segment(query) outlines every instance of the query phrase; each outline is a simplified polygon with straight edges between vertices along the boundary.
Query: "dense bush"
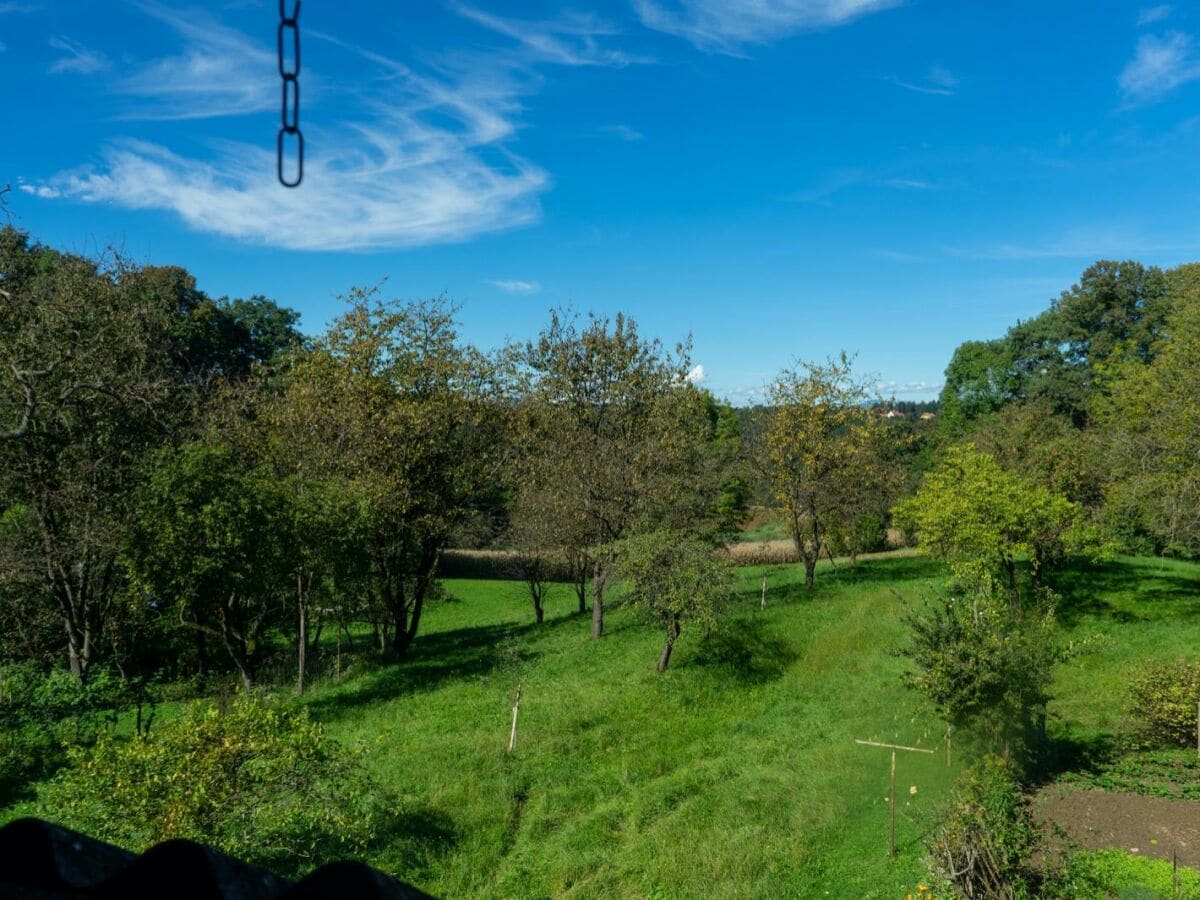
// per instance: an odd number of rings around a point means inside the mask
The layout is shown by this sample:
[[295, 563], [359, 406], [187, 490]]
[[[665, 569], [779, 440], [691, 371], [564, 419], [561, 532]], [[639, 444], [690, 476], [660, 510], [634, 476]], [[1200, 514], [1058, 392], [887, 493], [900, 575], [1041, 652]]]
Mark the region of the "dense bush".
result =
[[0, 801], [10, 797], [29, 781], [47, 775], [64, 762], [67, 748], [90, 743], [101, 729], [114, 721], [118, 711], [127, 701], [127, 687], [121, 680], [107, 670], [97, 669], [82, 686], [65, 670], [45, 671], [33, 661], [0, 665]]
[[52, 780], [42, 798], [42, 814], [93, 836], [138, 851], [168, 838], [187, 838], [216, 847], [236, 857], [293, 875], [320, 862], [362, 854], [375, 840], [389, 815], [386, 797], [351, 756], [325, 735], [307, 714], [239, 698], [227, 712], [197, 703], [144, 738], [125, 739], [104, 733], [91, 750], [73, 752], [74, 765]]
[[1130, 686], [1133, 714], [1140, 724], [1143, 738], [1149, 743], [1158, 745], [1195, 746], [1197, 741], [1198, 709], [1200, 702], [1200, 662], [1181, 661], [1174, 663], [1150, 663], [1143, 667], [1134, 678]]
[[984, 735], [991, 746], [1006, 748], [1006, 756], [1025, 759], [1034, 748], [1049, 697], [1052, 669], [1059, 656], [1052, 597], [1044, 593], [1041, 606], [1019, 616], [1000, 598], [984, 595], [942, 598], [921, 611], [905, 617], [912, 632], [908, 643], [900, 651], [915, 667], [903, 677], [906, 685], [921, 692], [939, 717], [957, 729], [975, 729]]
[[1035, 896], [1036, 874], [1031, 867], [1031, 856], [1039, 848], [1040, 836], [1027, 800], [1009, 763], [995, 756], [986, 756], [959, 777], [946, 814], [928, 842], [929, 864], [935, 879], [949, 885], [956, 896], [968, 898], [1015, 898]]

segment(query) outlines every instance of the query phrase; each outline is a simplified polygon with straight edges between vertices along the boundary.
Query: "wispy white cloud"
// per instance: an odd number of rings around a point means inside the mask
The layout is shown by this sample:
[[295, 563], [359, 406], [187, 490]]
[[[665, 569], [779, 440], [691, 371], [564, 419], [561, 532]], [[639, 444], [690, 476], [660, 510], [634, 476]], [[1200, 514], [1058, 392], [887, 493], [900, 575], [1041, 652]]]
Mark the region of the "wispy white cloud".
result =
[[918, 380], [902, 382], [896, 380], [878, 381], [875, 386], [878, 393], [882, 396], [902, 397], [923, 396], [931, 396], [940, 393], [944, 385], [943, 383]]
[[1141, 27], [1162, 21], [1170, 16], [1172, 9], [1170, 5], [1163, 4], [1141, 9], [1138, 16], [1137, 23], [1138, 27]]
[[769, 43], [799, 33], [842, 25], [864, 16], [900, 5], [901, 0], [765, 0], [632, 0], [641, 22], [649, 28], [683, 37], [701, 50], [737, 54], [745, 45]]
[[786, 198], [791, 201], [804, 203], [825, 204], [836, 194], [848, 189], [866, 187], [908, 191], [923, 191], [939, 189], [939, 185], [926, 180], [912, 177], [894, 176], [858, 169], [845, 169], [830, 173], [813, 185]]
[[884, 248], [878, 248], [871, 251], [874, 255], [880, 258], [899, 263], [916, 263], [926, 261], [926, 257], [920, 254], [904, 251], [900, 251]]
[[252, 243], [297, 250], [361, 250], [457, 241], [483, 233], [530, 224], [540, 216], [538, 197], [548, 178], [539, 168], [513, 157], [506, 169], [487, 163], [462, 149], [445, 148], [441, 157], [414, 161], [392, 139], [385, 121], [359, 128], [354, 142], [322, 142], [326, 151], [307, 158], [303, 188], [285, 191], [274, 180], [274, 153], [253, 147], [229, 143], [212, 163], [177, 155], [162, 146], [136, 141], [118, 142], [105, 149], [103, 168], [63, 173], [44, 186], [84, 202], [175, 212], [194, 229]]
[[911, 178], [886, 178], [879, 182], [884, 186], [897, 189], [924, 191], [937, 189], [937, 185], [924, 180]]
[[1192, 36], [1179, 32], [1170, 32], [1162, 36], [1146, 35], [1139, 39], [1134, 57], [1121, 72], [1118, 82], [1126, 108], [1157, 101], [1182, 85], [1200, 78], [1200, 60], [1195, 53]]
[[541, 286], [538, 282], [534, 282], [521, 280], [491, 280], [487, 282], [505, 293], [523, 295], [531, 295], [540, 292]]
[[708, 380], [709, 375], [705, 368], [702, 364], [695, 364], [686, 375], [684, 380], [694, 385], [700, 385]]
[[452, 0], [449, 7], [464, 18], [484, 28], [512, 39], [542, 62], [571, 66], [625, 66], [633, 63], [649, 61], [620, 50], [600, 46], [600, 38], [616, 36], [620, 32], [611, 24], [590, 13], [564, 12], [554, 19], [542, 20], [526, 20], [502, 17], [468, 4]]
[[[519, 129], [523, 97], [542, 84], [534, 67], [559, 60], [547, 47], [522, 41], [518, 47], [438, 58], [421, 69], [309, 29], [305, 36], [352, 55], [360, 74], [339, 87], [337, 119], [328, 113], [305, 127], [307, 153], [303, 186], [287, 192], [274, 181], [274, 149], [227, 142], [183, 153], [157, 142], [118, 140], [101, 149], [99, 165], [64, 171], [31, 186], [44, 197], [55, 195], [83, 202], [173, 212], [195, 230], [262, 245], [303, 250], [366, 250], [460, 241], [477, 235], [532, 224], [541, 217], [540, 195], [550, 186], [550, 176], [539, 166], [515, 153], [510, 146]], [[274, 68], [274, 55], [209, 15], [185, 17], [154, 2], [139, 7], [175, 30], [182, 39], [183, 51], [149, 63], [117, 83], [117, 89], [142, 101], [126, 117], [158, 119], [239, 114], [276, 107], [279, 95], [260, 71]], [[569, 18], [560, 29], [601, 29], [593, 20]], [[331, 92], [310, 91], [306, 82], [306, 103], [318, 103]]]
[[894, 77], [887, 79], [897, 86], [913, 92], [942, 96], [951, 96], [955, 94], [958, 84], [958, 78], [951, 71], [940, 65], [934, 65], [928, 71], [923, 79], [916, 82], [903, 80]]
[[[138, 5], [144, 12], [170, 27], [183, 41], [182, 52], [157, 59], [142, 66], [116, 84], [115, 90], [142, 100], [123, 114], [128, 119], [177, 120], [248, 114], [277, 108], [279, 104], [279, 85], [268, 76], [277, 63], [274, 49], [252, 41], [240, 32], [223, 25], [209, 13], [193, 9], [186, 14], [153, 2], [143, 2]], [[311, 94], [311, 77], [305, 77], [305, 101]]]
[[1177, 234], [1166, 236], [1143, 233], [1122, 225], [1109, 227], [1090, 225], [1068, 229], [1056, 235], [1051, 234], [1040, 240], [1021, 242], [998, 242], [968, 246], [944, 247], [946, 253], [969, 259], [992, 261], [1017, 261], [1063, 259], [1090, 261], [1102, 258], [1139, 258], [1192, 251], [1196, 244], [1197, 234]]
[[107, 69], [112, 65], [106, 56], [64, 36], [49, 38], [49, 46], [66, 54], [53, 62], [48, 71], [53, 74], [94, 74]]
[[54, 199], [60, 196], [60, 191], [46, 185], [32, 185], [25, 183], [19, 183], [17, 186], [21, 192], [45, 199]]
[[615, 136], [626, 142], [637, 142], [643, 140], [645, 136], [643, 133], [625, 124], [606, 125], [600, 129], [601, 132]]

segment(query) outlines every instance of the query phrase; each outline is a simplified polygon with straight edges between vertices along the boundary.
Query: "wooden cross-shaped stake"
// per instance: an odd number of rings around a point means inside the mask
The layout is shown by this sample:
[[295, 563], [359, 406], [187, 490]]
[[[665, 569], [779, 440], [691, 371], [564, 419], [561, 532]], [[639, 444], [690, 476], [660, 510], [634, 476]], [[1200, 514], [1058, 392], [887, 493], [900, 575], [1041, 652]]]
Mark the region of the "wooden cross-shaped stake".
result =
[[929, 754], [934, 753], [932, 749], [918, 748], [866, 740], [855, 739], [855, 744], [891, 749], [891, 764], [889, 806], [889, 858], [895, 858], [895, 818], [896, 796], [895, 784], [896, 772], [896, 751], [918, 752]]

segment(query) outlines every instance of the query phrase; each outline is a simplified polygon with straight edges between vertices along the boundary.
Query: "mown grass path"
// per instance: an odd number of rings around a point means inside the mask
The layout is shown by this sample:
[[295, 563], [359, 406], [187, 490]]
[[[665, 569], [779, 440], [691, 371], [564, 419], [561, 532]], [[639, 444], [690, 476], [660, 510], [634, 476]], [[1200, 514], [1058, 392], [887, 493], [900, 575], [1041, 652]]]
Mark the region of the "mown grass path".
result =
[[[403, 851], [378, 860], [435, 893], [451, 897], [902, 896], [920, 880], [921, 828], [952, 777], [941, 754], [901, 761], [897, 861], [886, 860], [887, 758], [852, 743], [855, 737], [937, 746], [943, 726], [920, 715], [898, 679], [904, 663], [891, 654], [902, 640], [901, 611], [942, 579], [939, 570], [923, 558], [873, 560], [856, 570], [824, 571], [815, 592], [807, 594], [793, 569], [773, 572], [767, 610], [758, 610], [760, 569], [744, 569], [744, 597], [722, 629], [708, 636], [685, 632], [677, 657], [664, 676], [653, 671], [662, 636], [619, 608], [604, 639], [594, 642], [566, 586], [551, 594], [547, 623], [537, 628], [521, 583], [452, 580], [447, 586], [454, 600], [434, 607], [409, 663], [361, 676], [313, 696], [310, 707], [346, 742], [365, 744], [375, 774], [405, 797], [417, 824]], [[513, 693], [518, 680], [524, 689], [518, 751], [506, 753]]]

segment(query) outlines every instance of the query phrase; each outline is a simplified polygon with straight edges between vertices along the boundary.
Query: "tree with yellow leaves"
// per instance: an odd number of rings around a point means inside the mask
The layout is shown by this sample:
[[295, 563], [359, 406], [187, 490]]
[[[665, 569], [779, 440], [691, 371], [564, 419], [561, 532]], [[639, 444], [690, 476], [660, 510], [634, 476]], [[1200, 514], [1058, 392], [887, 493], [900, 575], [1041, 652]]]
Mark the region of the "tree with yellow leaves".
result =
[[813, 588], [816, 564], [826, 544], [828, 528], [853, 516], [862, 503], [862, 486], [876, 484], [885, 491], [884, 451], [891, 436], [865, 383], [854, 378], [851, 358], [844, 353], [822, 364], [802, 361], [780, 373], [768, 390], [769, 415], [758, 452], [760, 466], [785, 514], [796, 549], [805, 566], [807, 588]]

